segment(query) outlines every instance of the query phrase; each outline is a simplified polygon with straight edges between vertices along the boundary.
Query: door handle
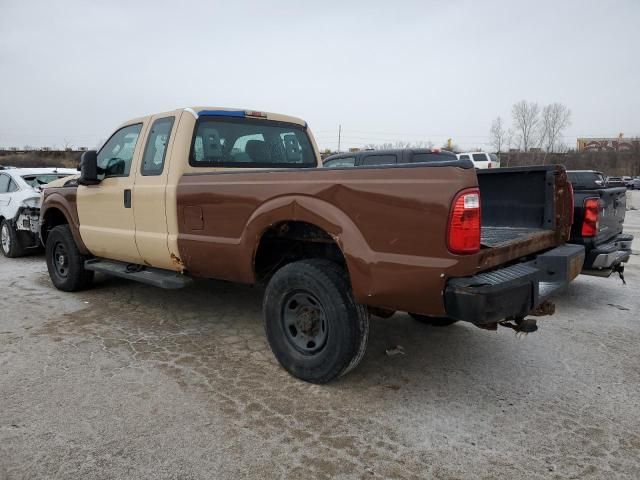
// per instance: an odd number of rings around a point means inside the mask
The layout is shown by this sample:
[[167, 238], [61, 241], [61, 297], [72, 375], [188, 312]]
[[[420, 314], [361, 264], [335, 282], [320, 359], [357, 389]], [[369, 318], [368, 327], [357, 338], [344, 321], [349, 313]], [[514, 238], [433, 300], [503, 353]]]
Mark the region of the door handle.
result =
[[124, 207], [127, 208], [131, 208], [131, 190], [129, 189], [125, 189], [124, 192]]

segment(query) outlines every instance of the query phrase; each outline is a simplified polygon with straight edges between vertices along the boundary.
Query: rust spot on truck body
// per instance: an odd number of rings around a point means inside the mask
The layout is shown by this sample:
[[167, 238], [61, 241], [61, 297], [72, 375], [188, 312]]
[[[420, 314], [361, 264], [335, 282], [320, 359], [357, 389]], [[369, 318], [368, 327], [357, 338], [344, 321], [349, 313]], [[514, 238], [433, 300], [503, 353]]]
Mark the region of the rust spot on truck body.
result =
[[170, 255], [173, 265], [178, 268], [180, 272], [183, 272], [185, 268], [184, 264], [180, 258], [173, 253], [170, 254]]

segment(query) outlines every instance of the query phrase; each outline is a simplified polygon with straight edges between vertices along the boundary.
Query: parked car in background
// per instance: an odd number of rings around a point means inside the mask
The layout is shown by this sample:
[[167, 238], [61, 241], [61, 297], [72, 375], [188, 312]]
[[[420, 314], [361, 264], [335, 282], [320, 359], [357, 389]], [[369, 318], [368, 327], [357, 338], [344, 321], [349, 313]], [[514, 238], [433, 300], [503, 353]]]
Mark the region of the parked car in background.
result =
[[627, 188], [625, 183], [621, 177], [613, 176], [609, 176], [607, 177], [606, 178], [606, 184], [607, 186], [616, 187], [623, 187]]
[[41, 188], [52, 181], [77, 173], [76, 169], [46, 168], [9, 168], [0, 170], [0, 249], [5, 256], [10, 258], [17, 257], [25, 253], [27, 249], [39, 246], [38, 235], [38, 224]]
[[[410, 312], [419, 322], [443, 324], [465, 321], [486, 329], [497, 329], [499, 324], [522, 333], [536, 331], [535, 320], [525, 318], [531, 313], [549, 312], [548, 297], [566, 286], [581, 271], [585, 248], [566, 243], [570, 233], [573, 203], [565, 169], [557, 165], [481, 170], [449, 153], [423, 151], [394, 153], [395, 160], [380, 158], [391, 154], [371, 151], [353, 157], [353, 166], [324, 168], [307, 123], [301, 119], [272, 113], [197, 106], [138, 118], [123, 123], [99, 150], [83, 153], [80, 178], [44, 190], [40, 225], [48, 271], [54, 287], [69, 292], [89, 287], [95, 271], [165, 288], [182, 288], [194, 277], [222, 279], [247, 284], [265, 284], [263, 318], [267, 339], [276, 358], [291, 375], [315, 383], [325, 383], [356, 368], [366, 350], [370, 313]], [[436, 160], [423, 161], [422, 155], [436, 155]], [[370, 164], [356, 165], [359, 156]]]
[[454, 153], [449, 151], [436, 149], [391, 149], [389, 150], [367, 150], [355, 152], [343, 153], [335, 154], [325, 158], [323, 161], [323, 167], [344, 167], [386, 165], [414, 163], [423, 163], [447, 161], [453, 161], [457, 163], [458, 159]]
[[628, 186], [629, 189], [634, 190], [640, 189], [640, 177], [633, 177], [629, 182], [627, 186]]
[[630, 186], [630, 184], [633, 179], [633, 177], [629, 176], [623, 176], [621, 178], [626, 187], [629, 188]]
[[626, 187], [622, 184], [618, 185], [607, 182], [601, 172], [589, 170], [576, 170], [567, 172], [574, 192], [574, 219], [569, 242], [585, 246], [585, 260], [582, 273], [586, 274], [609, 277], [612, 272], [618, 272], [623, 280], [624, 264], [630, 259], [633, 235], [623, 233], [623, 226], [626, 210]]
[[471, 160], [477, 169], [481, 169], [500, 168], [500, 160], [498, 155], [492, 153], [480, 152], [467, 152], [463, 153], [457, 154], [458, 158], [462, 160]]

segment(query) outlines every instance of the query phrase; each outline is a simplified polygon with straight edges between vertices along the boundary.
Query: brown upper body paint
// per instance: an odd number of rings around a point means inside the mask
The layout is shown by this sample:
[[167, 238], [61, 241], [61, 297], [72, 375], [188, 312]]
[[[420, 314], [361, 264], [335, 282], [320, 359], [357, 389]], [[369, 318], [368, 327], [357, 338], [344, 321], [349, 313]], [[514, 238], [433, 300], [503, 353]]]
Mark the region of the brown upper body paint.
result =
[[[559, 210], [557, 228], [539, 233], [512, 246], [484, 249], [478, 254], [455, 255], [446, 246], [447, 223], [453, 197], [462, 189], [477, 186], [475, 170], [455, 167], [416, 166], [407, 168], [333, 169], [269, 172], [218, 172], [183, 175], [177, 190], [179, 233], [178, 245], [186, 270], [197, 276], [221, 278], [238, 282], [251, 283], [255, 281], [255, 254], [263, 233], [272, 226], [291, 220], [312, 224], [327, 232], [339, 246], [345, 258], [356, 301], [371, 306], [437, 315], [445, 315], [442, 294], [447, 280], [452, 277], [468, 276], [535, 252], [554, 247], [566, 241], [565, 215]], [[562, 208], [568, 207], [570, 197], [561, 193], [557, 200]], [[563, 177], [556, 177], [560, 185]]]

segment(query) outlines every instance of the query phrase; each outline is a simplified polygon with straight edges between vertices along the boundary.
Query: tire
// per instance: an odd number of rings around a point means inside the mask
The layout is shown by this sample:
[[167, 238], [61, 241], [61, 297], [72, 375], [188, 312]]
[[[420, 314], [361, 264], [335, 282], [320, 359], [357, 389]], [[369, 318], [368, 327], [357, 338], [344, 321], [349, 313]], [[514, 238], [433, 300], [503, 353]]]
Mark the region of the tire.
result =
[[10, 223], [8, 220], [4, 219], [0, 223], [0, 250], [5, 257], [10, 258], [16, 258], [24, 255], [23, 243], [15, 228]]
[[432, 317], [424, 315], [417, 314], [409, 312], [409, 315], [418, 322], [433, 326], [440, 327], [445, 327], [453, 324], [457, 322], [458, 320], [446, 317]]
[[267, 286], [263, 304], [264, 324], [266, 335], [272, 351], [282, 367], [295, 377], [311, 383], [323, 384], [349, 372], [359, 364], [366, 350], [369, 328], [369, 314], [366, 307], [355, 302], [346, 273], [340, 266], [327, 260], [311, 259], [288, 264], [276, 272]]
[[84, 265], [85, 258], [78, 250], [68, 225], [60, 225], [53, 228], [49, 233], [46, 242], [45, 254], [47, 266], [51, 280], [55, 287], [60, 290], [70, 292], [76, 291], [87, 288], [91, 284], [94, 275], [93, 271], [85, 270]]

